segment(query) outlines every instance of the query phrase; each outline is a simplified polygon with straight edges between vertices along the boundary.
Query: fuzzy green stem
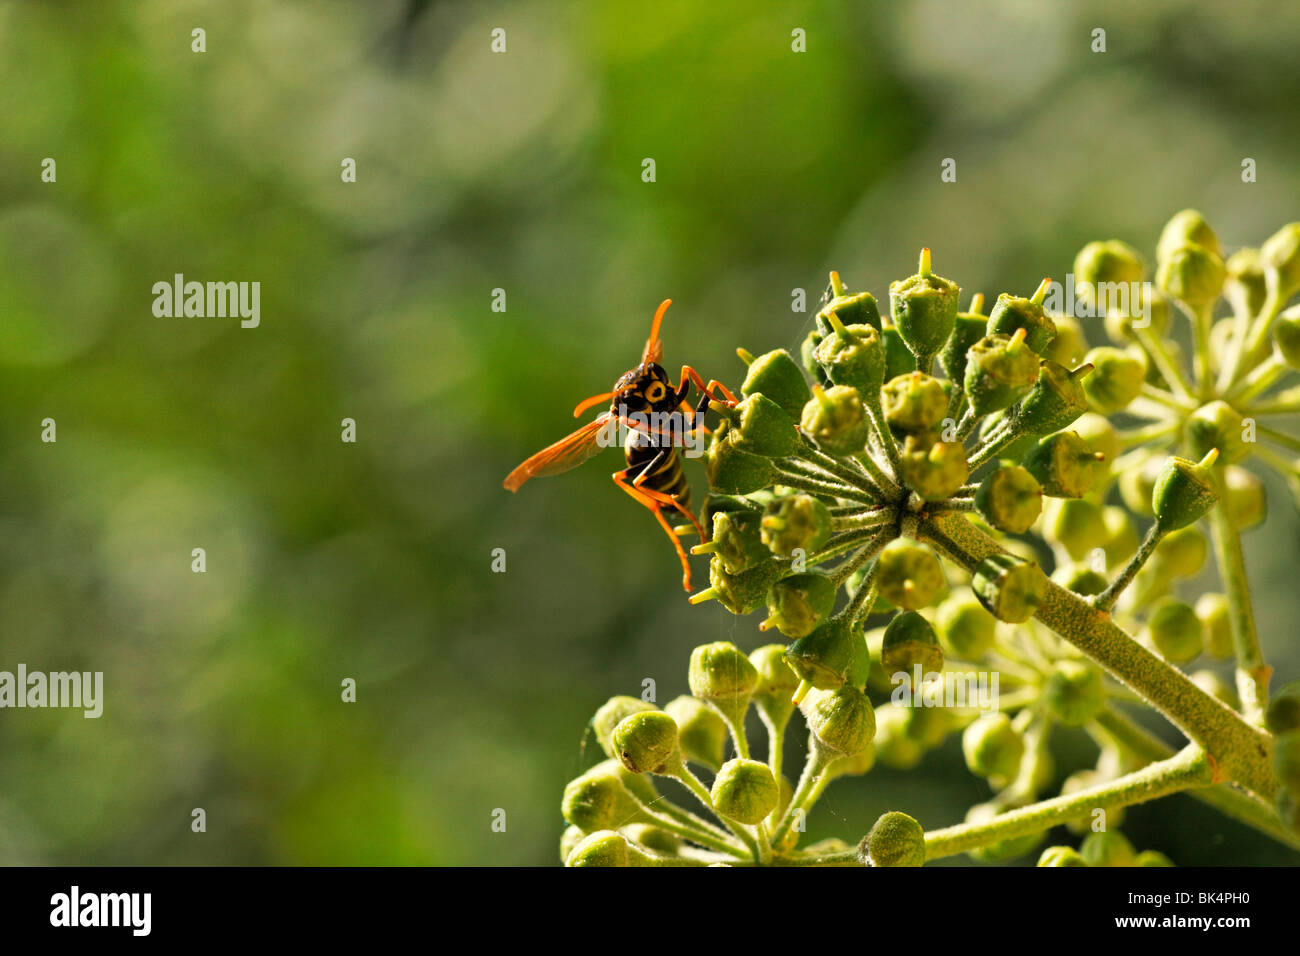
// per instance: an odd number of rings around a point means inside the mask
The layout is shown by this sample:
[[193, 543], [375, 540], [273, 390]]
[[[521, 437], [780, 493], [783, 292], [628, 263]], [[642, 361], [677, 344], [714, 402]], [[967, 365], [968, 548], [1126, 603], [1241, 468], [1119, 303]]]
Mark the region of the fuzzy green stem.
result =
[[1133, 327], [1134, 334], [1139, 344], [1145, 351], [1171, 390], [1177, 398], [1189, 401], [1192, 399], [1192, 389], [1179, 366], [1167, 349], [1163, 341], [1153, 333], [1149, 325], [1141, 328]]
[[773, 845], [780, 847], [788, 834], [799, 810], [803, 810], [806, 817], [808, 809], [807, 802], [814, 791], [821, 776], [826, 773], [833, 758], [820, 747], [815, 745], [809, 749], [805, 765], [786, 813], [771, 837]]
[[1264, 661], [1256, 626], [1239, 531], [1224, 503], [1224, 490], [1220, 472], [1215, 471], [1214, 476], [1220, 496], [1220, 503], [1212, 508], [1208, 517], [1217, 560], [1229, 605], [1231, 627], [1236, 661], [1236, 685], [1246, 719], [1256, 724], [1262, 723], [1263, 709], [1267, 706], [1268, 684], [1272, 669]]
[[[1210, 754], [1223, 779], [1232, 779], [1270, 801], [1274, 796], [1278, 785], [1271, 766], [1272, 738], [1192, 682], [1186, 675], [1141, 645], [1111, 619], [1110, 615], [1047, 579], [1044, 594], [1034, 616], [1145, 699]], [[1003, 552], [999, 545], [959, 514], [940, 514], [923, 522], [923, 537], [960, 566], [972, 573], [986, 557]]]
[[[1295, 849], [1300, 849], [1300, 838], [1282, 825], [1275, 811], [1268, 803], [1228, 783], [1224, 783], [1208, 788], [1192, 791], [1190, 795], [1230, 817]], [[1147, 762], [1151, 762], [1167, 759], [1175, 753], [1173, 749], [1119, 712], [1109, 708], [1099, 713], [1094, 721], [1113, 742], [1131, 754]]]
[[1094, 809], [1110, 809], [1143, 802], [1188, 789], [1208, 786], [1214, 782], [1212, 762], [1201, 748], [1193, 743], [1170, 759], [1158, 762], [1104, 784], [1009, 811], [983, 822], [963, 824], [927, 832], [925, 836], [927, 861], [957, 854], [1013, 837], [1042, 832], [1054, 826], [1086, 815]]
[[1151, 557], [1165, 533], [1158, 524], [1152, 524], [1138, 550], [1123, 568], [1119, 576], [1100, 594], [1092, 600], [1099, 610], [1109, 612], [1140, 570]]
[[[716, 813], [709, 791], [687, 766], [683, 763], [674, 771], [669, 774], [680, 782], [707, 808]], [[759, 859], [759, 848], [755, 838], [741, 826], [723, 816], [718, 815], [724, 824], [749, 850], [755, 859]]]
[[1290, 369], [1286, 362], [1280, 356], [1273, 354], [1262, 364], [1224, 395], [1225, 400], [1232, 402], [1239, 407], [1265, 391]]

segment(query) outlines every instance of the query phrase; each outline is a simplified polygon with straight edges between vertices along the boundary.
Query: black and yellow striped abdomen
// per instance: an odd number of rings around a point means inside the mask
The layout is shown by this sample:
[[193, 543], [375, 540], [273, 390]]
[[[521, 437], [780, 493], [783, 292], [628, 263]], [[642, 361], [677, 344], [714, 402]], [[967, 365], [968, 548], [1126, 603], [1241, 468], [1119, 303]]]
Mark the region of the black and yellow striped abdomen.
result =
[[635, 480], [647, 466], [663, 452], [663, 459], [653, 467], [640, 486], [676, 497], [684, 507], [689, 508], [690, 490], [678, 449], [670, 444], [660, 448], [655, 438], [633, 430], [624, 445], [629, 478]]

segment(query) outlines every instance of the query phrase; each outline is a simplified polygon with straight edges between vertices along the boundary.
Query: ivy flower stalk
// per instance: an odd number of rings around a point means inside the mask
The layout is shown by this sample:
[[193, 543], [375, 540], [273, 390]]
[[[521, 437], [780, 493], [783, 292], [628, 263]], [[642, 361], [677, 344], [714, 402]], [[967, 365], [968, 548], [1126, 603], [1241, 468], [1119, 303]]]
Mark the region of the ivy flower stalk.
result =
[[[1226, 259], [1205, 217], [1186, 210], [1170, 219], [1157, 246], [1154, 284], [1140, 253], [1118, 239], [1087, 245], [1074, 262], [1076, 289], [1099, 309], [1109, 343], [1091, 349], [1074, 317], [1049, 313], [1050, 279], [1026, 296], [1003, 292], [984, 316], [982, 294], [960, 313], [958, 284], [935, 273], [930, 249], [922, 250], [916, 274], [891, 285], [884, 315], [871, 292], [852, 292], [836, 272], [800, 353], [737, 351], [748, 368], [738, 404], [713, 404], [729, 426], [716, 432], [708, 453], [711, 476], [743, 449], [754, 481], [712, 487], [704, 508], [711, 586], [691, 598], [743, 616], [763, 612], [757, 630], [785, 638], [747, 654], [731, 643], [704, 645], [692, 655], [688, 684], [700, 711], [675, 701], [672, 715], [646, 703], [630, 714], [607, 703], [592, 724], [627, 773], [661, 773], [678, 779], [701, 806], [690, 812], [659, 796], [621, 823], [567, 800], [569, 826], [593, 844], [566, 842], [569, 863], [910, 866], [962, 852], [985, 863], [1033, 854], [1053, 828], [1099, 813], [1116, 824], [1126, 806], [1183, 791], [1289, 846], [1300, 847], [1300, 689], [1269, 698], [1270, 673], [1255, 623], [1241, 534], [1262, 522], [1266, 499], [1254, 465], [1282, 471], [1300, 497], [1300, 441], [1289, 430], [1300, 407], [1300, 322], [1285, 307], [1300, 288], [1300, 223]], [[970, 771], [987, 780], [992, 794], [959, 822], [926, 829], [903, 808], [884, 815], [866, 836], [798, 845], [818, 798], [837, 778], [867, 774], [876, 763], [907, 770], [958, 732]], [[1169, 865], [1157, 850], [1137, 852], [1113, 826], [1079, 845], [1042, 849], [1038, 865]], [[1053, 727], [1082, 727], [1099, 745], [1096, 766], [1071, 773], [1054, 796]], [[1161, 713], [1188, 741], [1175, 753], [1123, 716], [1134, 705]], [[796, 709], [808, 727], [808, 757], [794, 785], [783, 773], [782, 748]], [[975, 706], [950, 690], [992, 674], [1008, 689]], [[1181, 593], [1213, 553], [1223, 592]], [[1187, 671], [1202, 656], [1235, 661], [1235, 688], [1209, 670]], [[1181, 316], [1194, 347], [1186, 366], [1169, 334]], [[748, 708], [756, 708], [767, 738], [762, 752], [745, 735]], [[680, 840], [673, 852], [643, 843], [656, 825]], [[698, 712], [714, 715], [717, 738], [696, 736]], [[1141, 291], [1115, 301], [1106, 291], [1125, 283]], [[686, 763], [714, 775], [709, 786]]]

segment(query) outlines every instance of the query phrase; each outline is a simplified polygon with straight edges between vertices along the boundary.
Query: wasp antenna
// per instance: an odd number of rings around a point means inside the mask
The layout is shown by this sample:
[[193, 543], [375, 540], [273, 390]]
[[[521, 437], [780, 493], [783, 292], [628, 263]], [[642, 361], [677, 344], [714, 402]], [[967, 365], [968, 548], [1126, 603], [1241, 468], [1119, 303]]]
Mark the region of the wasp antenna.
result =
[[671, 304], [672, 299], [665, 299], [660, 304], [653, 319], [651, 331], [643, 351], [642, 362], [657, 361], [662, 350], [658, 348], [659, 342], [659, 333], [664, 315]]
[[598, 404], [613, 399], [615, 392], [607, 392], [589, 397], [578, 404], [575, 408], [573, 414], [574, 418], [580, 417], [584, 412]]

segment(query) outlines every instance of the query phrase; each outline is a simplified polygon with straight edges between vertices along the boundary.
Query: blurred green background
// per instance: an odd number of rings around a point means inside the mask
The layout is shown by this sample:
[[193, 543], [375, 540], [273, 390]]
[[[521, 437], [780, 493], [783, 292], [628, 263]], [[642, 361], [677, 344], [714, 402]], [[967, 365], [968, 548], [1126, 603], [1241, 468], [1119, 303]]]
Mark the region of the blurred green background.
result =
[[[509, 496], [500, 481], [518, 460], [574, 427], [568, 410], [635, 363], [656, 303], [670, 295], [665, 359], [737, 383], [736, 348], [795, 346], [811, 318], [791, 311], [792, 288], [819, 296], [829, 267], [880, 296], [931, 245], [937, 269], [971, 291], [1028, 293], [1043, 275], [1063, 276], [1083, 242], [1115, 236], [1150, 251], [1166, 217], [1187, 205], [1203, 210], [1229, 249], [1258, 242], [1297, 214], [1300, 9], [1279, 4], [974, 2], [625, 4], [107, 0], [0, 4], [0, 670], [104, 670], [107, 702], [99, 721], [60, 710], [0, 712], [0, 863], [556, 864], [562, 784], [594, 759], [583, 725], [603, 699], [656, 679], [660, 702], [685, 691], [688, 649], [711, 639], [759, 646], [755, 622], [684, 602], [676, 563], [652, 520], [611, 485], [617, 454]], [[883, 809], [905, 809], [930, 827], [952, 823], [988, 789], [963, 769], [952, 743], [908, 775], [882, 771], [830, 788], [810, 834], [858, 838]], [[1272, 519], [1246, 539], [1265, 646], [1284, 677], [1300, 669], [1293, 626], [1299, 520], [1285, 488], [1272, 484]], [[1296, 863], [1296, 857], [1182, 797], [1131, 812], [1126, 833], [1182, 862]], [[194, 280], [261, 281], [261, 327], [242, 330], [235, 319], [154, 317], [151, 286], [179, 272]], [[1080, 766], [1092, 756], [1083, 737], [1066, 739]], [[1259, 182], [1241, 183], [1241, 158], [1257, 160]], [[957, 159], [957, 183], [940, 183], [942, 158]], [[193, 807], [207, 810], [207, 834], [190, 833]], [[342, 418], [357, 420], [357, 444], [340, 442]], [[207, 573], [190, 572], [192, 548], [207, 549]], [[342, 158], [356, 158], [358, 182], [340, 182]], [[1107, 53], [1090, 52], [1092, 28], [1107, 30]], [[57, 183], [39, 181], [44, 157], [57, 160]], [[39, 441], [44, 418], [57, 420], [57, 444]], [[207, 53], [190, 52], [193, 28], [206, 29]], [[357, 703], [340, 702], [345, 677], [358, 681]], [[506, 29], [507, 53], [490, 52], [494, 27]], [[507, 573], [489, 570], [496, 547], [507, 549]], [[791, 52], [792, 29], [806, 30], [807, 53]], [[507, 312], [490, 311], [495, 288], [507, 290]], [[644, 157], [656, 160], [657, 182], [641, 181]]]

